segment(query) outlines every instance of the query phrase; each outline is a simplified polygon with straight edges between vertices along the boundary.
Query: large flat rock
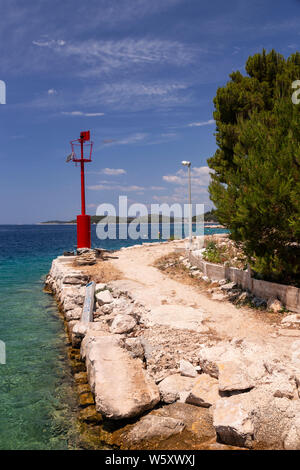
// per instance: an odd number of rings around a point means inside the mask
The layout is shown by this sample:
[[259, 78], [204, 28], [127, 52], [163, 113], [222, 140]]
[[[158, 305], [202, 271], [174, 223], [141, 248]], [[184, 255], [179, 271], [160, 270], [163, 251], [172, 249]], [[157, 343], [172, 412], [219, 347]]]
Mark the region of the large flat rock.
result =
[[162, 305], [152, 309], [148, 317], [151, 325], [165, 325], [173, 328], [193, 330], [199, 332], [206, 332], [209, 330], [202, 323], [204, 318], [201, 310], [186, 306], [180, 305]]
[[245, 364], [239, 361], [226, 361], [217, 363], [219, 372], [219, 391], [222, 392], [243, 391], [254, 387], [254, 380], [249, 377]]
[[96, 409], [105, 417], [116, 420], [130, 418], [140, 415], [145, 411], [153, 408], [159, 402], [160, 397], [158, 388], [154, 382], [148, 375], [142, 364], [141, 359], [135, 359], [125, 350], [119, 346], [119, 338], [111, 335], [93, 337], [93, 339], [85, 338], [82, 345], [84, 355], [86, 359], [87, 373], [91, 389], [95, 395]]

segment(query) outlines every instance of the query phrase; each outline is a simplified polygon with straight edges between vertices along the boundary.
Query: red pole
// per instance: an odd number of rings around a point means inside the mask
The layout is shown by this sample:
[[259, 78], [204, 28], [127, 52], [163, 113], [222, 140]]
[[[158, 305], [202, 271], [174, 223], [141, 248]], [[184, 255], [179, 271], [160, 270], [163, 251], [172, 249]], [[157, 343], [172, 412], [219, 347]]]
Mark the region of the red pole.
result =
[[91, 248], [91, 217], [85, 213], [85, 186], [84, 163], [84, 141], [89, 140], [89, 136], [85, 139], [83, 134], [87, 133], [81, 133], [80, 141], [81, 149], [81, 162], [80, 160], [81, 168], [81, 215], [77, 215], [77, 248]]
[[81, 214], [84, 215], [85, 215], [85, 183], [84, 168], [84, 164], [83, 160], [84, 156], [83, 151], [83, 139], [81, 139], [81, 180]]

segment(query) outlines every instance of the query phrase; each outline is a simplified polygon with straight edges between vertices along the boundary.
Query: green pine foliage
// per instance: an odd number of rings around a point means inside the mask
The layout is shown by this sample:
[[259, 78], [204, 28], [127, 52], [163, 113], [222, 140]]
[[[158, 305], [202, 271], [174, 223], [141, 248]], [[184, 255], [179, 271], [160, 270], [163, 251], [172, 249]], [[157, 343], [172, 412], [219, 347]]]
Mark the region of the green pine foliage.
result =
[[238, 72], [232, 73], [226, 86], [218, 89], [214, 102], [215, 106], [216, 134], [218, 148], [214, 156], [207, 161], [213, 172], [210, 187], [210, 196], [216, 207], [216, 215], [219, 221], [230, 229], [232, 238], [238, 242], [243, 242], [244, 249], [253, 268], [262, 278], [279, 282], [300, 285], [300, 106], [292, 103], [292, 82], [300, 78], [300, 53], [294, 54], [287, 59], [273, 51], [268, 54], [264, 51], [249, 58], [246, 64], [247, 77]]

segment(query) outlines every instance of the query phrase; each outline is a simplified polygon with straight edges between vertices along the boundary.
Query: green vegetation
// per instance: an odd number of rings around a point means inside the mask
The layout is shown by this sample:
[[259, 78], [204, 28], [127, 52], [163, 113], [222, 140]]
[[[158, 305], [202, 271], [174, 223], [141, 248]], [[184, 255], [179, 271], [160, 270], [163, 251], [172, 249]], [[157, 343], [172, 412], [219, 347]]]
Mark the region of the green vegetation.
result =
[[214, 171], [209, 189], [212, 200], [216, 207], [216, 216], [220, 222], [230, 229], [232, 239], [238, 242], [243, 242], [243, 248], [254, 270], [264, 279], [300, 285], [300, 106], [292, 103], [292, 82], [300, 78], [300, 53], [293, 54], [287, 60], [273, 50], [268, 54], [264, 51], [260, 54], [256, 54], [248, 59], [246, 65], [247, 76], [243, 76], [240, 72], [235, 72], [230, 75], [231, 80], [223, 88], [219, 88], [214, 100], [215, 108], [214, 116], [217, 128], [216, 137], [218, 148], [214, 156], [208, 160], [209, 167]]
[[203, 253], [203, 258], [207, 261], [213, 263], [221, 263], [225, 261], [223, 258], [222, 253], [223, 255], [222, 251], [218, 245], [214, 241], [210, 241], [207, 245], [205, 250]]
[[221, 241], [223, 240], [216, 241], [210, 236], [206, 242], [206, 246], [203, 254], [203, 258], [207, 261], [213, 263], [222, 264], [235, 267], [239, 269], [247, 269], [247, 259], [244, 254], [240, 246], [236, 246], [236, 244], [231, 240]]

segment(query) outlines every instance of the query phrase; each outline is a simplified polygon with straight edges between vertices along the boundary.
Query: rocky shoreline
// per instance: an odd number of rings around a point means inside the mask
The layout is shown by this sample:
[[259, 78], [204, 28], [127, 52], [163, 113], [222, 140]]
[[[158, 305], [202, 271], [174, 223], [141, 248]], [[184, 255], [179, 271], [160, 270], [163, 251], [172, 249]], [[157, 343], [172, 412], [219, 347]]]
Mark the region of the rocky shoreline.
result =
[[[127, 449], [224, 449], [231, 448], [300, 449], [300, 402], [299, 398], [300, 372], [299, 340], [291, 339], [290, 346], [281, 355], [272, 344], [243, 340], [236, 338], [227, 339], [217, 335], [210, 327], [204, 313], [193, 307], [183, 307], [179, 304], [162, 303], [160, 307], [152, 308], [136, 294], [135, 282], [126, 278], [95, 284], [95, 304], [92, 322], [82, 323], [81, 317], [87, 283], [93, 279], [80, 264], [84, 264], [81, 257], [61, 256], [54, 260], [45, 284], [47, 290], [55, 295], [66, 322], [69, 336], [72, 343], [71, 358], [79, 395], [80, 413], [82, 421], [93, 427], [94, 446]], [[152, 247], [139, 246], [125, 249], [136, 255], [136, 269], [139, 270], [139, 253]], [[170, 250], [182, 250], [182, 242], [169, 242]], [[100, 253], [89, 253], [89, 258], [92, 265], [91, 259]], [[100, 264], [107, 262], [99, 258], [96, 262]]]

